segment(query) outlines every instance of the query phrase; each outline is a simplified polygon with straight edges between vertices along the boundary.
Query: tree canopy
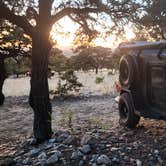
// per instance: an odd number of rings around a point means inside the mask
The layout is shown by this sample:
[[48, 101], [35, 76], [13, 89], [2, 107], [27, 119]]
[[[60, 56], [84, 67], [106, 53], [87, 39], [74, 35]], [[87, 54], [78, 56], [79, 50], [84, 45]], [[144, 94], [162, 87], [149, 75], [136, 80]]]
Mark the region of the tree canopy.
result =
[[140, 19], [136, 22], [137, 26], [136, 32], [138, 40], [139, 39], [153, 39], [157, 40], [166, 39], [166, 1], [164, 0], [146, 0], [146, 4], [144, 6], [143, 14]]
[[[75, 22], [77, 22], [81, 27], [81, 31], [93, 37], [96, 34], [101, 30], [105, 29], [105, 31], [109, 32], [113, 30], [119, 30], [119, 31], [123, 29], [123, 25], [125, 24], [130, 20], [134, 19], [138, 14], [137, 10], [139, 5], [133, 0], [126, 0], [122, 1], [114, 0], [106, 0], [108, 1], [100, 0], [86, 0], [80, 1], [76, 0], [56, 1], [52, 0], [48, 2], [37, 1], [31, 0], [32, 1], [19, 0], [15, 1], [7, 0], [0, 0], [0, 15], [23, 29], [25, 33], [31, 36], [35, 32], [35, 28], [37, 28], [38, 24], [42, 18], [46, 17], [46, 12], [48, 12], [51, 14], [47, 15], [49, 24], [52, 25], [63, 17], [67, 16]], [[45, 11], [42, 16], [40, 18], [41, 10]], [[98, 27], [99, 23], [101, 26], [101, 28]], [[107, 20], [108, 24], [105, 23]], [[43, 10], [42, 7], [46, 9]]]

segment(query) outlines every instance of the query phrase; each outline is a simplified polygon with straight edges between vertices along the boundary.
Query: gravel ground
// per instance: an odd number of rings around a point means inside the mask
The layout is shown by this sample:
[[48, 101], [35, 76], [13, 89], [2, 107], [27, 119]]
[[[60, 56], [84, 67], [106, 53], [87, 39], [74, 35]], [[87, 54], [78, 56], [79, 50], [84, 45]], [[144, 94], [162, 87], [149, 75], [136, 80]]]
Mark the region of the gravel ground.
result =
[[[139, 166], [143, 165], [147, 165], [151, 166], [156, 165], [164, 165], [166, 161], [166, 123], [163, 121], [158, 121], [145, 119], [141, 119], [140, 123], [136, 129], [132, 130], [120, 127], [118, 124], [118, 114], [117, 105], [114, 100], [115, 95], [109, 93], [109, 95], [67, 98], [66, 100], [58, 99], [52, 99], [53, 109], [53, 129], [55, 133], [52, 140], [36, 147], [30, 145], [33, 140], [31, 136], [32, 130], [33, 114], [28, 105], [26, 96], [20, 97], [8, 97], [3, 107], [1, 107], [0, 126], [0, 164], [4, 160], [5, 156], [14, 155], [14, 162], [12, 157], [13, 165], [94, 165], [135, 165]], [[7, 157], [5, 162], [9, 162], [11, 158]]]
[[[33, 145], [34, 141], [32, 134], [33, 112], [28, 103], [29, 78], [25, 78], [15, 79], [11, 78], [6, 80], [4, 88], [4, 92], [7, 97], [3, 106], [0, 107], [0, 166], [4, 163], [7, 165], [15, 165], [20, 166], [25, 165], [29, 166], [32, 165], [67, 165], [72, 166], [76, 165], [81, 166], [93, 165], [91, 166], [102, 165], [142, 166], [164, 166], [166, 162], [166, 122], [164, 121], [145, 119], [141, 118], [140, 122], [136, 129], [132, 130], [120, 127], [118, 123], [118, 109], [114, 99], [117, 95], [113, 90], [113, 86], [114, 82], [117, 78], [117, 76], [108, 76], [106, 71], [97, 75], [97, 76], [102, 77], [104, 76], [104, 82], [97, 85], [94, 83], [96, 76], [94, 73], [77, 73], [84, 86], [81, 90], [80, 95], [75, 97], [70, 97], [64, 100], [61, 98], [52, 98], [53, 114], [53, 120], [52, 125], [54, 133], [52, 139], [40, 145], [36, 146]], [[51, 89], [55, 89], [57, 80], [56, 77], [48, 81]], [[19, 89], [14, 86], [16, 84]]]

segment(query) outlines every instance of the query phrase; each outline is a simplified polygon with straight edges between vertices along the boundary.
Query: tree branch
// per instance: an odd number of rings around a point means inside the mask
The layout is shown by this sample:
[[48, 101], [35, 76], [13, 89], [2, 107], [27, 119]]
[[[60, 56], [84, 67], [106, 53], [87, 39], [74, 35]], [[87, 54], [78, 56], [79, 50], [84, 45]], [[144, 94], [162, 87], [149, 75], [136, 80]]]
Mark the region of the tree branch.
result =
[[26, 11], [26, 16], [30, 21], [30, 19], [34, 19], [37, 20], [39, 15], [38, 14], [36, 10], [32, 7], [28, 7]]
[[51, 17], [51, 22], [52, 24], [56, 22], [65, 16], [72, 14], [77, 14], [78, 16], [78, 14], [93, 13], [99, 13], [100, 11], [99, 9], [95, 8], [87, 8], [89, 7], [85, 8], [87, 7], [83, 8], [74, 8], [68, 7], [61, 10], [61, 11]]
[[27, 22], [29, 21], [27, 21], [25, 16], [20, 16], [16, 15], [11, 11], [10, 10], [4, 3], [0, 0], [0, 18], [3, 18], [8, 20], [12, 23], [22, 28], [27, 35], [32, 36], [33, 32], [33, 27]]

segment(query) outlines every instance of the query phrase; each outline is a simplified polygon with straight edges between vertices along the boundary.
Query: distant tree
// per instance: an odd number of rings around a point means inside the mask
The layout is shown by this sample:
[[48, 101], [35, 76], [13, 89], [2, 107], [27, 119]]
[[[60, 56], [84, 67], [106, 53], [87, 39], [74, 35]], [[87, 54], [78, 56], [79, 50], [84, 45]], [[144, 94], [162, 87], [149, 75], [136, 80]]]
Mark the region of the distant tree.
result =
[[60, 72], [65, 71], [67, 67], [66, 68], [67, 60], [68, 59], [64, 54], [63, 56], [63, 52], [60, 50], [56, 48], [53, 48], [50, 53], [49, 60], [49, 67], [52, 71], [53, 70], [57, 72]]
[[[31, 49], [27, 47], [31, 43], [30, 39], [26, 36], [24, 35], [23, 31], [19, 28], [13, 25], [6, 21], [1, 19], [0, 24], [0, 30], [1, 28], [0, 37], [0, 79], [0, 105], [2, 105], [4, 101], [4, 95], [2, 92], [3, 84], [6, 77], [9, 72], [8, 68], [9, 69], [12, 69], [11, 66], [10, 62], [12, 63], [13, 61], [4, 61], [8, 58], [12, 58], [15, 62], [14, 64], [13, 62], [14, 67], [12, 72], [14, 73], [15, 71], [15, 74], [21, 72], [21, 69], [24, 69], [16, 67], [20, 64], [23, 57], [29, 57], [30, 59], [31, 53]], [[5, 62], [9, 62], [6, 64], [5, 66]], [[7, 67], [7, 69], [4, 68]]]
[[123, 1], [115, 0], [104, 1], [100, 0], [68, 0], [64, 1], [62, 0], [58, 1], [48, 0], [33, 0], [29, 1], [19, 0], [15, 1], [7, 0], [0, 0], [0, 18], [4, 18], [15, 24], [23, 29], [26, 34], [32, 38], [32, 68], [31, 85], [29, 102], [34, 111], [34, 135], [39, 142], [50, 138], [52, 134], [51, 121], [51, 105], [49, 97], [48, 80], [48, 55], [51, 48], [51, 44], [49, 38], [51, 29], [53, 24], [62, 18], [68, 16], [74, 21], [78, 23], [83, 29], [85, 34], [92, 35], [94, 31], [94, 25], [101, 22], [99, 20], [108, 18], [112, 23], [111, 25], [117, 27], [128, 22], [127, 20], [132, 19], [137, 14], [137, 5], [134, 0], [127, 0]]
[[89, 53], [88, 55], [86, 51], [85, 53], [83, 52], [79, 54], [71, 57], [69, 60], [68, 66], [69, 70], [70, 68], [77, 71], [80, 70], [87, 71], [93, 68], [94, 62], [94, 60], [90, 55]]
[[126, 54], [128, 52], [125, 52], [119, 49], [119, 47], [117, 47], [112, 53], [112, 65], [115, 70], [118, 70], [119, 68], [119, 62], [122, 56]]
[[10, 57], [9, 58], [5, 58], [5, 63], [6, 75], [8, 76], [12, 75], [16, 75], [18, 78], [21, 74], [21, 76], [25, 75], [23, 76], [27, 76], [29, 72], [29, 76], [30, 74], [31, 68], [30, 59], [25, 57], [20, 57], [19, 60], [14, 59], [16, 58]]
[[112, 67], [111, 58], [111, 54], [112, 52], [110, 48], [106, 48], [99, 46], [94, 47], [88, 46], [83, 46], [81, 47], [77, 47], [77, 49], [76, 51], [78, 54], [75, 59], [75, 63], [77, 63], [82, 70], [96, 69], [95, 70], [96, 74], [97, 74], [99, 69], [106, 68], [110, 68]]

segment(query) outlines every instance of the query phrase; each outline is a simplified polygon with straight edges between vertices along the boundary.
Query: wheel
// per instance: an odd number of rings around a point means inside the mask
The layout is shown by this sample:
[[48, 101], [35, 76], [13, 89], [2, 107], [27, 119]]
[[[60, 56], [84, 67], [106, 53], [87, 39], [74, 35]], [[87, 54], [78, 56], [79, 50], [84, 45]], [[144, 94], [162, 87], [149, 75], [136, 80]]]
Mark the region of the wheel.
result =
[[129, 55], [126, 55], [122, 57], [120, 61], [119, 70], [120, 74], [119, 76], [119, 80], [122, 86], [124, 86], [128, 88], [131, 86], [135, 78], [136, 72], [136, 65], [134, 61], [134, 58]]
[[0, 105], [3, 105], [4, 101], [5, 98], [3, 93], [1, 93], [0, 96]]
[[119, 114], [120, 118], [119, 121], [120, 125], [130, 128], [135, 128], [138, 123], [139, 123], [140, 117], [140, 116], [135, 114], [134, 112], [134, 108], [132, 100], [129, 95], [128, 93], [122, 93], [119, 100]]

